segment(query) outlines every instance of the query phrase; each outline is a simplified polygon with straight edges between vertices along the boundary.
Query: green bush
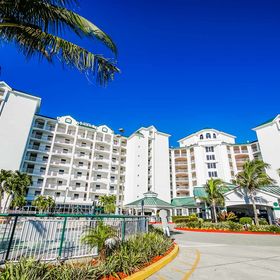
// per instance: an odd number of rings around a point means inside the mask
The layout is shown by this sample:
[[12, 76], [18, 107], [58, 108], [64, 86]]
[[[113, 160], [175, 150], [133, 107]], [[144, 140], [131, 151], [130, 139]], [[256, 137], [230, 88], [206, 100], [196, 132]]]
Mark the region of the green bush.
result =
[[221, 222], [217, 223], [209, 222], [196, 222], [180, 223], [175, 225], [179, 228], [202, 229], [227, 230], [234, 231], [240, 231], [244, 228], [243, 227], [241, 224], [230, 221], [226, 221], [228, 222]]
[[172, 218], [172, 222], [177, 223], [186, 223], [191, 222], [198, 221], [198, 218], [196, 214], [192, 214], [188, 216], [173, 216]]
[[252, 225], [253, 220], [252, 219], [251, 217], [243, 217], [239, 219], [239, 223], [243, 225], [247, 224]]
[[273, 225], [263, 225], [255, 226], [257, 225], [252, 225], [249, 229], [249, 231], [256, 232], [269, 232], [280, 233], [280, 227]]
[[107, 256], [105, 260], [103, 260], [96, 266], [80, 263], [74, 264], [69, 264], [53, 265], [29, 259], [22, 259], [17, 263], [6, 263], [5, 267], [0, 270], [0, 280], [40, 280], [44, 279], [53, 280], [68, 280], [73, 279], [77, 280], [96, 279], [111, 275], [116, 277], [118, 272], [123, 272], [129, 275], [130, 274], [142, 268], [144, 264], [148, 263], [155, 257], [164, 254], [172, 245], [172, 240], [156, 232], [149, 233], [136, 235], [121, 243], [119, 247], [114, 250], [111, 255]]
[[260, 218], [259, 220], [259, 224], [262, 225], [268, 225], [268, 223], [266, 219], [264, 218]]

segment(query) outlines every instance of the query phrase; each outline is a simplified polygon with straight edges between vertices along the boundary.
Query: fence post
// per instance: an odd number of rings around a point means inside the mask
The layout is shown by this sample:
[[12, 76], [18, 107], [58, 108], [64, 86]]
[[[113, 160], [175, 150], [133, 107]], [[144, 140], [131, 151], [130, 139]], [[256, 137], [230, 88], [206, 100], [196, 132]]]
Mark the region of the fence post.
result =
[[125, 239], [125, 229], [126, 223], [125, 225], [126, 221], [125, 223], [125, 217], [122, 222], [122, 226], [121, 230], [122, 234], [122, 241], [126, 240]]
[[65, 234], [65, 232], [67, 221], [67, 217], [64, 218], [64, 219], [62, 231], [60, 243], [58, 255], [59, 258], [61, 258], [63, 246]]
[[13, 240], [14, 235], [17, 222], [18, 218], [18, 215], [15, 216], [15, 217], [13, 226], [9, 242], [5, 258], [5, 261], [7, 261], [9, 257], [9, 255], [11, 248]]

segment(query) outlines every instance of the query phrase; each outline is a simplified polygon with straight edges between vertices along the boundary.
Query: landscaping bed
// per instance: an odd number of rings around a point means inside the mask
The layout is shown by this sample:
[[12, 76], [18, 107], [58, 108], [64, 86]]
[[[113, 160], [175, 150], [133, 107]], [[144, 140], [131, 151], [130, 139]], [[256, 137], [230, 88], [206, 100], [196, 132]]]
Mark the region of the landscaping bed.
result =
[[30, 259], [23, 259], [17, 263], [7, 263], [3, 269], [1, 269], [0, 280], [8, 279], [15, 280], [25, 279], [32, 280], [46, 279], [51, 280], [66, 280], [70, 279], [81, 280], [94, 279], [109, 280], [124, 279], [128, 276], [139, 271], [148, 266], [158, 261], [171, 252], [174, 248], [174, 244], [171, 239], [168, 238], [158, 231], [154, 231], [144, 234], [140, 234], [122, 242], [108, 254], [104, 260], [92, 260], [85, 263], [72, 263], [70, 264], [62, 263], [58, 265], [37, 261]]

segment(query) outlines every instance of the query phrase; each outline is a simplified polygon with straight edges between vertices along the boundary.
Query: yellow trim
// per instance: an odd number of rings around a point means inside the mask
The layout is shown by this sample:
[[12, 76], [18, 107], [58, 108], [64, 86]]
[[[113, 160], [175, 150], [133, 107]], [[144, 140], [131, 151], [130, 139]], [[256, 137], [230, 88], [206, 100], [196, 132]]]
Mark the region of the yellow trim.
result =
[[142, 280], [147, 278], [161, 269], [170, 262], [176, 257], [179, 251], [179, 248], [177, 244], [175, 244], [175, 246], [173, 250], [166, 256], [161, 259], [155, 263], [145, 268], [140, 271], [133, 274], [125, 278], [125, 280]]
[[192, 266], [190, 270], [185, 274], [182, 280], [188, 280], [193, 272], [194, 272], [200, 260], [200, 251], [198, 250], [196, 250], [196, 257], [195, 261]]

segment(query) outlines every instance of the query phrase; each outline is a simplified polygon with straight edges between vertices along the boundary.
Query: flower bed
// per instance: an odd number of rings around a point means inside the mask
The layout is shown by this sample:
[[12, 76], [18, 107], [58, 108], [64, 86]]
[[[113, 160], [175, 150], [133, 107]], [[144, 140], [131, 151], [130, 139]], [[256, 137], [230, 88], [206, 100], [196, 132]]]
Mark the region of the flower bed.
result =
[[233, 222], [231, 221], [227, 221], [229, 222], [221, 222], [214, 224], [216, 223], [208, 222], [198, 222], [180, 223], [176, 225], [175, 229], [182, 230], [194, 231], [207, 232], [215, 232], [236, 233], [246, 233], [253, 234], [251, 233], [272, 234], [280, 234], [280, 227], [279, 227], [272, 225], [262, 225], [258, 226], [252, 225], [248, 227], [244, 227], [242, 224]]
[[16, 275], [21, 275], [22, 279], [36, 280], [42, 279], [57, 280], [76, 279], [74, 280], [91, 279], [113, 280], [124, 279], [128, 276], [158, 261], [171, 252], [174, 247], [174, 243], [163, 235], [157, 232], [152, 232], [146, 234], [138, 235], [123, 242], [103, 261], [92, 261], [85, 263], [62, 264], [58, 265], [43, 263], [38, 261], [23, 259], [18, 263], [7, 263], [1, 272], [0, 279], [18, 279]]

